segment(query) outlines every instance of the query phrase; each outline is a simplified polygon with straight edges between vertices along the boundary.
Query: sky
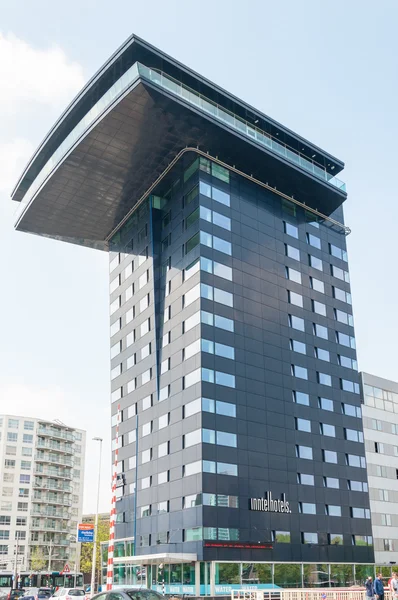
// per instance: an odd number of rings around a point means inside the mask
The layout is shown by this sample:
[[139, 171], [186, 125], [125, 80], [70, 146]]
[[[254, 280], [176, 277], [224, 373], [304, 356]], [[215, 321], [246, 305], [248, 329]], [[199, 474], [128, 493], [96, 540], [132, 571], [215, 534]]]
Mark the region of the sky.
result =
[[0, 1], [0, 270], [1, 274], [0, 317], [0, 412], [62, 421], [87, 431], [87, 456], [84, 503], [85, 512], [95, 511], [99, 444], [91, 439], [96, 436], [104, 438], [100, 511], [110, 510], [110, 403], [109, 356], [108, 258], [105, 253], [14, 231], [16, 205], [9, 196], [25, 164], [67, 104], [121, 43], [133, 32], [345, 162], [345, 170], [338, 176], [347, 183], [348, 199], [345, 204], [345, 220], [353, 232], [347, 238], [359, 364], [360, 370], [398, 381], [395, 339], [398, 333], [397, 304], [398, 287], [396, 257], [398, 211], [396, 173], [398, 38], [396, 31], [398, 8], [396, 0], [336, 0], [332, 3], [319, 0], [248, 0], [239, 3], [235, 0], [149, 0], [139, 3], [134, 1], [72, 0], [60, 2], [41, 0]]

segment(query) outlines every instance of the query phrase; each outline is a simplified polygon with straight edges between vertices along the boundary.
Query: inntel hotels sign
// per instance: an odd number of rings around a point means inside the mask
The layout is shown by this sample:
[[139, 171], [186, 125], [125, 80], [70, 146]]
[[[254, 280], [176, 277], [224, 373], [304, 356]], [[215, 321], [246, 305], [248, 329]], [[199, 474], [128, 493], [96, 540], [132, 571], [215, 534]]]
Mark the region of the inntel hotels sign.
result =
[[265, 492], [265, 498], [250, 498], [250, 509], [256, 511], [268, 512], [285, 513], [290, 513], [292, 512], [288, 501], [286, 501], [286, 496], [283, 492], [281, 499], [273, 500], [271, 492]]

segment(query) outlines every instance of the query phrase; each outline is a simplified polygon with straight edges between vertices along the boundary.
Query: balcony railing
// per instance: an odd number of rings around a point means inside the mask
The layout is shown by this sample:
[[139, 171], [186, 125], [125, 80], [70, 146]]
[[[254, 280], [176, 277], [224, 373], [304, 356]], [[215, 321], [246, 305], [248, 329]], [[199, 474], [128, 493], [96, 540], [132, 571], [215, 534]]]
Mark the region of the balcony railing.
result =
[[61, 454], [52, 454], [44, 452], [37, 452], [34, 459], [38, 462], [42, 462], [54, 464], [58, 464], [73, 467], [73, 463], [72, 459]]
[[72, 502], [68, 499], [64, 497], [56, 497], [50, 496], [44, 494], [44, 495], [40, 496], [36, 495], [33, 496], [33, 500], [38, 503], [51, 504], [66, 506], [71, 506]]
[[[44, 481], [37, 478], [35, 478], [33, 482], [33, 487], [35, 488], [53, 490], [59, 491], [67, 493], [72, 493], [72, 488], [70, 485], [57, 483], [51, 481], [45, 480]], [[42, 473], [36, 473], [36, 475], [42, 475]]]
[[34, 506], [31, 511], [32, 516], [38, 516], [54, 518], [58, 518], [66, 520], [70, 520], [71, 516], [69, 512], [56, 510], [55, 511], [51, 511], [51, 510], [36, 506]]
[[56, 428], [39, 426], [38, 431], [38, 436], [46, 436], [58, 439], [74, 441], [74, 437], [72, 433]]
[[35, 531], [51, 531], [59, 533], [69, 533], [69, 530], [67, 526], [58, 524], [54, 525], [47, 523], [40, 524], [40, 525], [31, 523], [31, 529]]
[[48, 476], [57, 478], [72, 479], [72, 473], [71, 469], [54, 469], [50, 467], [40, 469], [36, 464], [34, 470], [34, 474], [37, 475]]
[[73, 454], [73, 448], [72, 444], [68, 444], [58, 443], [47, 439], [43, 440], [39, 438], [38, 440], [37, 447], [40, 448], [52, 450], [58, 452], [69, 454]]

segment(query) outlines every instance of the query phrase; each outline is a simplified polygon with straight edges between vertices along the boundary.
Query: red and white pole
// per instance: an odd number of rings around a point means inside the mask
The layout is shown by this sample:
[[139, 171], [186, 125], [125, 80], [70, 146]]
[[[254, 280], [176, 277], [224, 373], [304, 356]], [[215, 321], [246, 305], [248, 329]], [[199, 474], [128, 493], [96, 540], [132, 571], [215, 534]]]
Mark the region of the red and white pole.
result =
[[113, 583], [114, 563], [114, 549], [115, 531], [116, 509], [116, 489], [117, 477], [119, 437], [120, 411], [120, 405], [118, 405], [117, 414], [115, 446], [115, 451], [114, 465], [112, 479], [112, 494], [110, 520], [110, 528], [108, 550], [107, 575], [106, 584], [106, 590], [112, 590]]

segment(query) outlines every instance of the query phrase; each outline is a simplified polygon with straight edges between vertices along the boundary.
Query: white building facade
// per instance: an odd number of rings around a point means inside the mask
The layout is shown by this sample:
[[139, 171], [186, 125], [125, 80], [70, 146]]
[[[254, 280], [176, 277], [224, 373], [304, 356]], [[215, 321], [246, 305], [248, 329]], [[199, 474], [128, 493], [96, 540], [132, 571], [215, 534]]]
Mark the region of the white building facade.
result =
[[371, 510], [371, 514], [375, 555], [375, 562], [380, 565], [396, 563], [398, 550], [398, 383], [384, 379], [365, 373], [361, 373], [363, 400], [362, 414]]
[[50, 422], [45, 420], [11, 415], [0, 415], [0, 570], [13, 571], [17, 563], [19, 571], [36, 570], [61, 571], [66, 562], [73, 570], [78, 560], [76, 537], [77, 524], [81, 521], [82, 511], [86, 435], [84, 431], [66, 426], [60, 422]]

